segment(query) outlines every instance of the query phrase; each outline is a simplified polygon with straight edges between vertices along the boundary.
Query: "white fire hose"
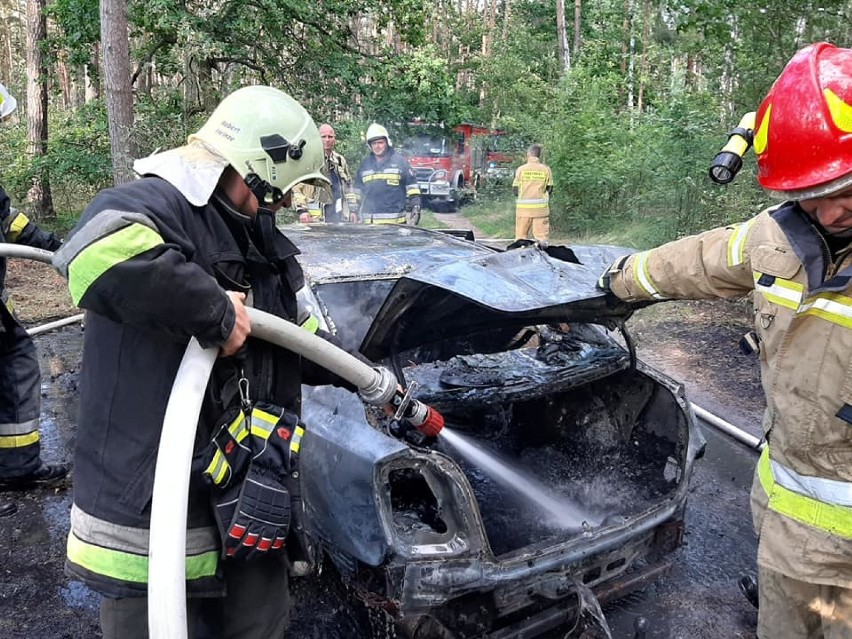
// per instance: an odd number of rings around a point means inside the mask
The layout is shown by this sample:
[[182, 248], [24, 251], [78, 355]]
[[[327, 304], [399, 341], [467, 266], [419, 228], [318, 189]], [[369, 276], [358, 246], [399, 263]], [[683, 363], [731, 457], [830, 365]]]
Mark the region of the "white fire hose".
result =
[[[203, 349], [193, 337], [188, 346], [175, 379], [164, 419], [161, 442], [169, 442], [159, 448], [154, 482], [149, 544], [149, 634], [152, 639], [181, 639], [187, 637], [185, 573], [185, 554], [189, 480], [195, 434], [205, 391], [219, 348]], [[324, 367], [356, 386], [365, 402], [375, 405], [384, 405], [391, 402], [397, 390], [397, 381], [391, 372], [384, 368], [373, 368], [325, 340], [283, 319], [255, 309], [247, 308], [252, 328], [252, 336], [286, 348]], [[0, 257], [23, 258], [51, 264], [53, 252], [31, 247], [0, 243]]]
[[[148, 606], [149, 636], [153, 639], [182, 639], [187, 638], [185, 553], [189, 479], [195, 435], [204, 393], [217, 355], [218, 348], [202, 349], [194, 337], [190, 342], [175, 379], [165, 416], [155, 472], [149, 542]], [[338, 347], [286, 320], [248, 307], [252, 337], [263, 339], [301, 355], [338, 375], [358, 387], [362, 398], [372, 405], [385, 405], [391, 401], [396, 391], [397, 381], [387, 368], [374, 369]]]
[[[41, 262], [51, 265], [53, 252], [29, 246], [3, 243], [0, 247], [0, 257], [10, 257], [23, 258]], [[57, 328], [83, 320], [83, 313], [71, 316], [41, 325], [27, 330], [27, 332], [31, 337]]]

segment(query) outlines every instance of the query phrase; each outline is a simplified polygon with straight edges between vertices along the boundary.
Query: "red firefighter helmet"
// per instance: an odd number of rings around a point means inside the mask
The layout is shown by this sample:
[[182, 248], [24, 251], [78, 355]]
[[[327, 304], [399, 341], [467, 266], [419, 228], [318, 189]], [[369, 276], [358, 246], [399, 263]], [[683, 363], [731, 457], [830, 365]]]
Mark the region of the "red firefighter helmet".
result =
[[852, 185], [852, 49], [840, 48], [827, 43], [817, 43], [801, 49], [790, 61], [776, 80], [757, 111], [754, 146], [758, 161], [758, 181], [770, 194], [786, 199], [803, 199], [826, 196]]

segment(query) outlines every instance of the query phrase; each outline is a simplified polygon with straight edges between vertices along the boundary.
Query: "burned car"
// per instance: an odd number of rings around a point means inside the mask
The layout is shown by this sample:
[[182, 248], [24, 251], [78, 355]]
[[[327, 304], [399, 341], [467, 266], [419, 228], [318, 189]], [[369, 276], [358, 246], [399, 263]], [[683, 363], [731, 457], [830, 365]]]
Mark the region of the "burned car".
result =
[[391, 368], [418, 398], [440, 411], [448, 424], [436, 441], [406, 441], [383, 412], [366, 409], [355, 395], [334, 387], [304, 388], [303, 416], [308, 428], [302, 446], [302, 488], [309, 532], [346, 581], [365, 601], [390, 613], [404, 635], [415, 637], [533, 637], [575, 620], [580, 592], [594, 592], [601, 600], [617, 597], [666, 572], [681, 541], [689, 478], [704, 443], [679, 384], [638, 361], [622, 325], [631, 309], [607, 298], [594, 287], [598, 276], [619, 252], [605, 247], [495, 249], [456, 235], [409, 227], [314, 226], [283, 229], [300, 248], [311, 299], [325, 326], [347, 347]]

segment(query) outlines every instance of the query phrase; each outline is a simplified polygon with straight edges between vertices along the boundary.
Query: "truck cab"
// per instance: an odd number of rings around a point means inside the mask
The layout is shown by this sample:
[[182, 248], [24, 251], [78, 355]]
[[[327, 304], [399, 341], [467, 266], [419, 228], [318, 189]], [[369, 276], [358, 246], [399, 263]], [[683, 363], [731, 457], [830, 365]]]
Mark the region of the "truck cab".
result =
[[462, 200], [474, 193], [480, 186], [487, 166], [486, 157], [492, 132], [486, 127], [465, 123], [460, 124], [448, 130], [442, 126], [431, 126], [416, 122], [411, 124], [411, 135], [401, 146], [416, 176], [424, 205], [438, 212], [453, 212], [457, 210]]

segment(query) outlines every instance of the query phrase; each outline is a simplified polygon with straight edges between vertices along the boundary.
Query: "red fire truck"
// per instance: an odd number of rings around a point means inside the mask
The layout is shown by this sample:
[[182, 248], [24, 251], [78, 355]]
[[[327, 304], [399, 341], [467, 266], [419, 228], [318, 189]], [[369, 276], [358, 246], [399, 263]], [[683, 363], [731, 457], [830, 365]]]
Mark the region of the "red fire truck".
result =
[[462, 123], [448, 130], [441, 126], [412, 122], [410, 126], [411, 135], [403, 145], [402, 149], [417, 177], [424, 206], [428, 206], [437, 212], [452, 212], [457, 210], [462, 200], [474, 194], [488, 178], [489, 165], [493, 169], [506, 163], [505, 155], [494, 150], [493, 140], [505, 132], [469, 123]]

